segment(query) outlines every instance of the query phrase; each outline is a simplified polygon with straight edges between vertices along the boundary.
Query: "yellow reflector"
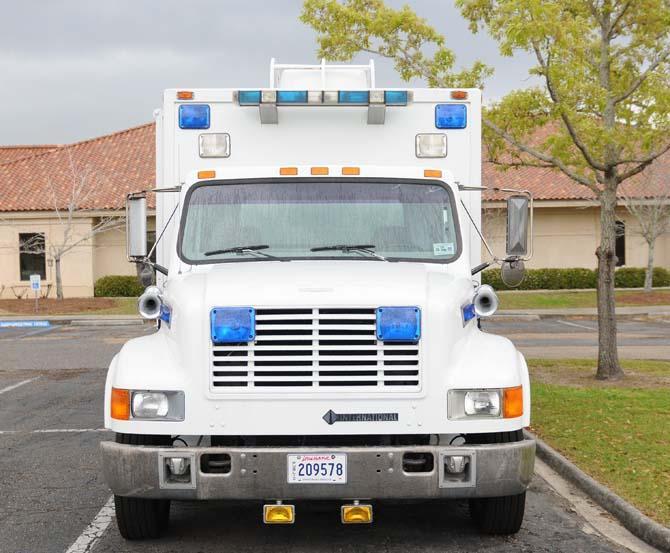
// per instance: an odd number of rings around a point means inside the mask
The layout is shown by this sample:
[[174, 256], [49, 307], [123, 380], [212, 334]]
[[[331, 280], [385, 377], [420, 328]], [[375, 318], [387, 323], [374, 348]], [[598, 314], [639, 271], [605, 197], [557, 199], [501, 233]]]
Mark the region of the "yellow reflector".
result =
[[343, 524], [367, 524], [372, 523], [372, 515], [373, 511], [371, 505], [368, 504], [364, 505], [343, 505], [341, 508], [341, 519]]
[[467, 91], [459, 90], [455, 90], [451, 91], [451, 98], [453, 99], [457, 99], [462, 100], [467, 99], [468, 95]]
[[204, 171], [198, 171], [197, 175], [199, 179], [204, 179], [215, 178], [216, 174], [216, 172], [212, 170], [206, 170]]
[[439, 178], [443, 177], [442, 176], [442, 172], [443, 171], [439, 170], [426, 169], [425, 171], [424, 169], [424, 177]]
[[273, 504], [267, 504], [263, 506], [263, 519], [265, 524], [293, 524], [295, 520], [295, 510], [293, 505]]
[[181, 100], [189, 100], [193, 99], [194, 95], [195, 94], [191, 91], [178, 91], [177, 94], [177, 98]]
[[297, 167], [283, 167], [281, 168], [280, 169], [280, 175], [285, 175], [283, 176], [290, 175], [297, 175], [298, 171]]
[[503, 389], [503, 414], [504, 418], [515, 418], [523, 415], [523, 389], [521, 385], [517, 387], [507, 388]]
[[327, 167], [312, 167], [311, 170], [311, 174], [314, 175], [328, 175], [329, 171]]
[[342, 175], [360, 175], [360, 168], [358, 167], [343, 167], [342, 170]]
[[129, 390], [112, 388], [111, 395], [111, 418], [119, 420], [129, 420], [130, 416], [130, 395]]

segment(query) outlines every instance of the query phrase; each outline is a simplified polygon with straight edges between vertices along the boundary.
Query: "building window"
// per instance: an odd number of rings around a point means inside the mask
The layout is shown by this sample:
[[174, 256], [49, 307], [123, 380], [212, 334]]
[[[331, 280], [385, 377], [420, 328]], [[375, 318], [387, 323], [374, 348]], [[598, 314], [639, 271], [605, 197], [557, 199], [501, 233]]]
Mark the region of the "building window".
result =
[[625, 255], [625, 223], [622, 221], [616, 221], [616, 231], [615, 254], [617, 256], [617, 260], [616, 267], [624, 266], [626, 262]]
[[39, 274], [42, 280], [46, 280], [46, 266], [45, 237], [43, 233], [19, 233], [19, 254], [20, 276], [20, 281], [29, 281], [31, 274]]

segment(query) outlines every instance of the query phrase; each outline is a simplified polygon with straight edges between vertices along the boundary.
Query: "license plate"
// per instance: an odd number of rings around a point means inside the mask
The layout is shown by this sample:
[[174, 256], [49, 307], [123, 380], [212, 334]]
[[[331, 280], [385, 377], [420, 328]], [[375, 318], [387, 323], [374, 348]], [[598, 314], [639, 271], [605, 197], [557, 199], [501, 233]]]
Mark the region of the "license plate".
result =
[[326, 453], [312, 453], [308, 454], [291, 454], [287, 455], [287, 479], [288, 483], [310, 483], [333, 484], [345, 484], [347, 481], [347, 458], [346, 454]]

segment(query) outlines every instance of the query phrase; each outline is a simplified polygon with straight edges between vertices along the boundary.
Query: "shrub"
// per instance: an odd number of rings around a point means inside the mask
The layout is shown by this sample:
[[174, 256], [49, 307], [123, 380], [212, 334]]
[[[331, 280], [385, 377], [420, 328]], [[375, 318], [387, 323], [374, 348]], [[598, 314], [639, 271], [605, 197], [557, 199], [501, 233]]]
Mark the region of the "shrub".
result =
[[144, 289], [135, 276], [115, 275], [110, 275], [99, 278], [95, 283], [94, 288], [94, 293], [95, 297], [136, 297], [142, 294]]
[[[521, 285], [514, 289], [523, 290], [529, 290], [590, 289], [597, 288], [597, 270], [581, 268], [547, 268], [545, 269], [528, 269]], [[615, 271], [615, 286], [619, 288], [643, 288], [644, 282], [645, 269], [626, 267]], [[490, 269], [482, 272], [482, 283], [491, 285], [495, 290], [510, 290], [502, 281], [499, 269]], [[670, 271], [664, 268], [656, 267], [653, 274], [653, 287], [670, 286]]]

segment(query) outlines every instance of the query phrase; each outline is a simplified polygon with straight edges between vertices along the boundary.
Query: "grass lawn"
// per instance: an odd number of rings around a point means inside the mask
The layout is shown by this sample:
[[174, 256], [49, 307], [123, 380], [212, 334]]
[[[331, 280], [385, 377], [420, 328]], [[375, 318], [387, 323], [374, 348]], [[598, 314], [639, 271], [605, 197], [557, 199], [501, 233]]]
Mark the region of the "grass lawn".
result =
[[[564, 308], [583, 308], [596, 307], [596, 290], [580, 291], [559, 290], [538, 292], [532, 291], [498, 291], [501, 309], [541, 309]], [[617, 305], [624, 306], [670, 305], [670, 290], [664, 289], [647, 293], [642, 290], [626, 290], [616, 291], [616, 297]]]
[[137, 315], [137, 298], [67, 298], [60, 300], [50, 299], [39, 299], [39, 310], [35, 312], [35, 303], [33, 299], [6, 299], [0, 300], [0, 315], [23, 315], [27, 316], [38, 315], [72, 315], [95, 314], [126, 315]]
[[532, 385], [532, 429], [544, 440], [573, 461], [583, 470], [635, 505], [646, 514], [666, 526], [670, 526], [670, 362], [626, 360], [622, 362], [627, 375], [621, 382], [605, 383], [594, 380], [595, 362], [588, 360], [529, 360]]

